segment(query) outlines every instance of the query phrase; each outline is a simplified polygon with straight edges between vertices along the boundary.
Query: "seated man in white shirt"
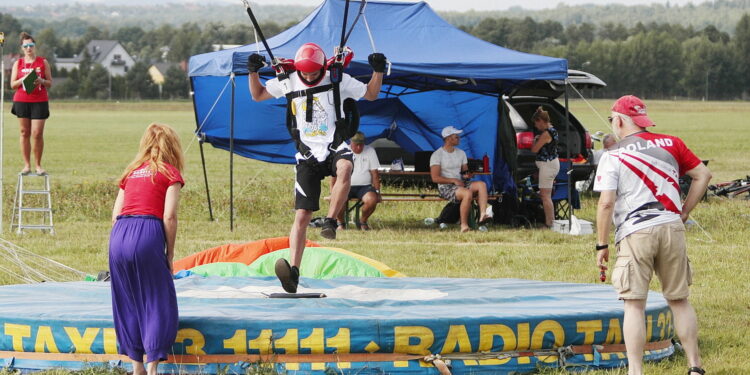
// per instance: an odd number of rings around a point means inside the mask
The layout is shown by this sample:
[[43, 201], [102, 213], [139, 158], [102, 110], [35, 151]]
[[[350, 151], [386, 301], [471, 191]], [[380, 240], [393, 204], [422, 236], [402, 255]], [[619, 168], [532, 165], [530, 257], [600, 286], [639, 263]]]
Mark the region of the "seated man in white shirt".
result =
[[[348, 195], [348, 199], [355, 198], [362, 200], [361, 216], [357, 226], [362, 230], [369, 230], [368, 219], [375, 210], [377, 204], [381, 201], [380, 190], [380, 180], [378, 170], [380, 164], [376, 153], [374, 149], [365, 145], [365, 135], [361, 132], [357, 132], [351, 139], [350, 147], [353, 153], [353, 170], [351, 178], [351, 187]], [[338, 214], [338, 229], [345, 229], [344, 214], [345, 206]], [[337, 178], [333, 176], [330, 186], [334, 186]]]
[[460, 135], [463, 131], [451, 126], [446, 126], [441, 133], [445, 144], [435, 151], [430, 158], [430, 171], [432, 181], [438, 185], [439, 194], [442, 198], [455, 203], [460, 203], [460, 217], [461, 233], [470, 231], [469, 216], [472, 200], [476, 195], [481, 215], [478, 223], [482, 224], [492, 219], [492, 208], [487, 204], [488, 198], [488, 193], [486, 185], [483, 181], [467, 181], [471, 177], [468, 171], [468, 160], [465, 152], [457, 147], [460, 143]]

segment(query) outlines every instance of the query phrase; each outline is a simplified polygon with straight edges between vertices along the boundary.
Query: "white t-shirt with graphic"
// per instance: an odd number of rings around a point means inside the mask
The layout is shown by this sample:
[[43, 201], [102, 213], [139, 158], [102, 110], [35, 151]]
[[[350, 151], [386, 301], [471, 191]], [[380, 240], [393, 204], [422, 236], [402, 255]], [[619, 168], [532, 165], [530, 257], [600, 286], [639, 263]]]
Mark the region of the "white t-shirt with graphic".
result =
[[363, 186], [372, 184], [372, 176], [370, 172], [372, 170], [377, 170], [380, 165], [376, 152], [372, 147], [365, 145], [362, 152], [358, 154], [353, 153], [353, 158], [354, 162], [353, 171], [351, 178], [351, 186]]
[[453, 152], [448, 152], [442, 146], [431, 155], [429, 164], [430, 166], [437, 165], [441, 166], [441, 171], [440, 175], [445, 178], [456, 179], [461, 179], [461, 169], [463, 165], [469, 163], [465, 151], [455, 147]]
[[[293, 110], [296, 115], [297, 127], [300, 131], [300, 140], [309, 147], [315, 158], [321, 162], [325, 160], [329, 153], [328, 145], [333, 142], [336, 127], [335, 123], [336, 117], [334, 106], [333, 89], [325, 92], [314, 94], [313, 105], [312, 122], [306, 122], [307, 100], [306, 96], [293, 99]], [[343, 117], [343, 101], [347, 98], [358, 100], [365, 95], [367, 88], [365, 84], [344, 73], [340, 85], [341, 112]], [[284, 88], [277, 78], [273, 78], [265, 83], [266, 90], [277, 99], [285, 96]], [[297, 73], [291, 73], [288, 82], [292, 92], [310, 88], [302, 82]], [[325, 71], [325, 75], [318, 85], [314, 87], [330, 84], [329, 72]], [[301, 158], [298, 152], [297, 159]], [[347, 146], [342, 142], [343, 147]]]

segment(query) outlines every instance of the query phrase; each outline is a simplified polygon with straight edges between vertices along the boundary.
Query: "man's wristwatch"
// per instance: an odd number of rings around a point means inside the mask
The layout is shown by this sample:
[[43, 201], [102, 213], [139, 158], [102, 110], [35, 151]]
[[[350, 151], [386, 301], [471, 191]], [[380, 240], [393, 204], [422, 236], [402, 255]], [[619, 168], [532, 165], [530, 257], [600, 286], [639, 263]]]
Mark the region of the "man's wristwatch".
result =
[[608, 249], [608, 244], [601, 245], [597, 244], [595, 248], [596, 248], [596, 251], [607, 249]]

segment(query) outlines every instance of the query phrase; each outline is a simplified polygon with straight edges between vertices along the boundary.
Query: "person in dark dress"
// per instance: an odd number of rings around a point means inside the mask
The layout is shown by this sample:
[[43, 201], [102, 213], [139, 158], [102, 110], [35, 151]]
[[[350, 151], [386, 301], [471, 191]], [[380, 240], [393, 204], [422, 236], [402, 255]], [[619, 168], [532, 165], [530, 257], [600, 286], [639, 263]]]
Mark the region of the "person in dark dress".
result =
[[[159, 361], [165, 360], [175, 341], [178, 327], [178, 314], [176, 294], [172, 277], [172, 265], [177, 225], [177, 214], [180, 190], [185, 183], [181, 175], [184, 163], [180, 141], [175, 131], [169, 126], [154, 123], [148, 126], [140, 142], [139, 150], [134, 160], [128, 165], [120, 179], [118, 193], [112, 215], [113, 227], [110, 238], [109, 251], [113, 316], [120, 354], [124, 354], [133, 360], [133, 375], [156, 375]], [[144, 367], [144, 354], [148, 368]]]

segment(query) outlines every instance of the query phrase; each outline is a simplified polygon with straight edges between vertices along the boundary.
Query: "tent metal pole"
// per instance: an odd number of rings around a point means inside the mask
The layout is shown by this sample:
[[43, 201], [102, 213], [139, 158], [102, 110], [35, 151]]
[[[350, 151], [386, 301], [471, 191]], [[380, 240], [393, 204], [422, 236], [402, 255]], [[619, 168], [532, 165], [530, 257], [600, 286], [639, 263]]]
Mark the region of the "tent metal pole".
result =
[[200, 123], [198, 116], [198, 112], [195, 100], [195, 94], [194, 81], [190, 78], [190, 94], [193, 102], [196, 124], [196, 136], [198, 137], [198, 141], [200, 150], [202, 166], [203, 170], [207, 201], [208, 205], [210, 221], [214, 220], [213, 216], [211, 200], [206, 167], [203, 146], [204, 140], [205, 142], [205, 137], [203, 133], [200, 133], [201, 127]]
[[230, 155], [229, 167], [230, 169], [229, 178], [230, 202], [230, 231], [233, 231], [234, 225], [234, 217], [233, 194], [233, 167], [234, 145], [234, 133], [235, 111], [235, 91], [236, 85], [234, 72], [230, 73], [231, 87], [230, 117], [230, 137], [229, 141]]
[[214, 220], [210, 195], [210, 191], [207, 177], [207, 173], [203, 145], [203, 140], [199, 140], [199, 146], [200, 152], [203, 171], [204, 177], [204, 181], [206, 190], [206, 194], [208, 206], [210, 221]]
[[570, 125], [569, 96], [568, 88], [569, 82], [566, 77], [564, 88], [565, 88], [564, 92], [566, 127], [566, 139], [567, 137], [566, 148], [567, 158], [569, 163], [567, 183], [568, 211], [568, 230], [572, 229], [573, 202], [572, 195], [572, 179], [573, 163], [571, 158], [570, 141], [571, 126]]

